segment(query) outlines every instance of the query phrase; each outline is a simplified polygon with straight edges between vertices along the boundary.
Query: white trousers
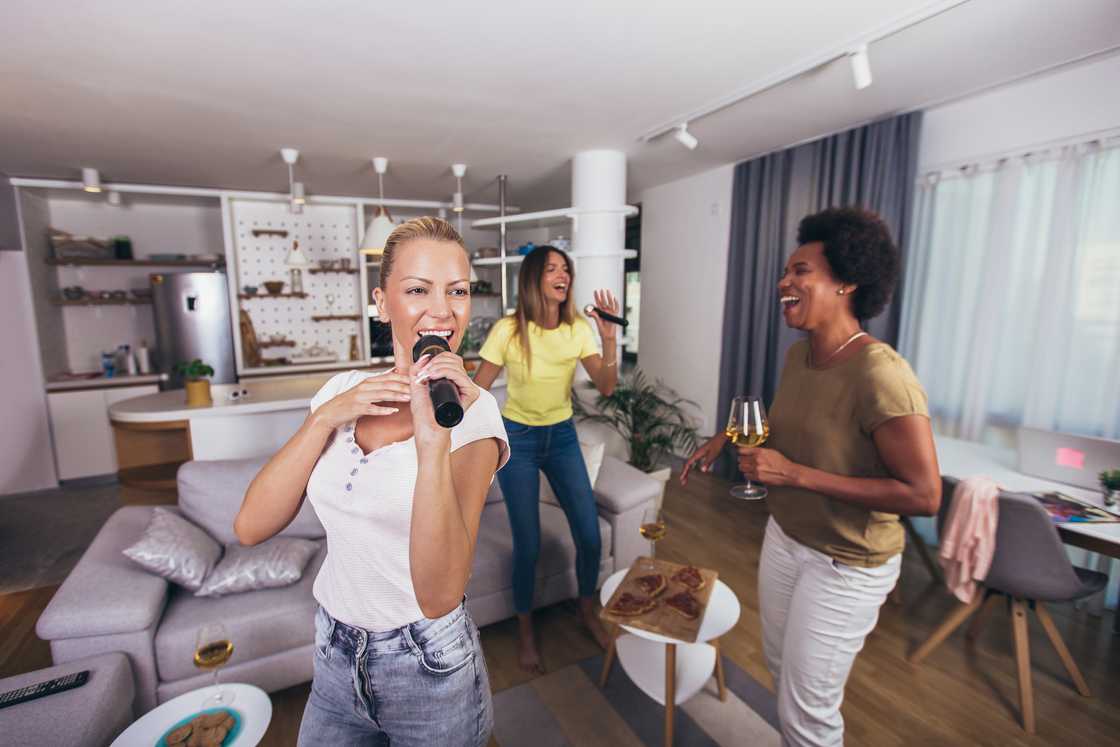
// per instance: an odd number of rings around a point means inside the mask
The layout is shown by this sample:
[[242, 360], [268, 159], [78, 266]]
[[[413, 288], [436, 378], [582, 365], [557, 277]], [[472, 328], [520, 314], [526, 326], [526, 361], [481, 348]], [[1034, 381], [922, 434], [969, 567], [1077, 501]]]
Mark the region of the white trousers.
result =
[[766, 530], [759, 568], [759, 599], [765, 657], [777, 689], [783, 745], [830, 747], [843, 744], [843, 719], [840, 712], [845, 686], [855, 658], [877, 621], [880, 607], [897, 582], [902, 558], [897, 554], [882, 566], [871, 568], [847, 566], [792, 539], [770, 518]]

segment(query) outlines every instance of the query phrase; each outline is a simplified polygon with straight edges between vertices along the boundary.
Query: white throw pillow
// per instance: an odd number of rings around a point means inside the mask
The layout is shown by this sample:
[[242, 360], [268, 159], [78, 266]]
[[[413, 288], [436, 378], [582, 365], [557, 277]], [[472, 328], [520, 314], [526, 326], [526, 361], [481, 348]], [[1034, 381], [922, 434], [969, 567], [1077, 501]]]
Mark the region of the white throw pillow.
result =
[[237, 544], [227, 545], [222, 559], [209, 575], [195, 595], [203, 597], [224, 595], [254, 590], [288, 586], [299, 581], [308, 562], [318, 549], [318, 543], [311, 540], [287, 537], [275, 537], [258, 545], [247, 547]]
[[131, 546], [122, 551], [124, 555], [151, 572], [192, 591], [197, 591], [223, 552], [221, 545], [200, 528], [178, 514], [163, 508], [158, 507], [153, 510], [149, 524], [140, 539]]
[[[594, 487], [603, 460], [605, 449], [605, 443], [586, 443], [580, 440], [579, 445], [592, 487]], [[543, 472], [540, 475], [540, 498], [542, 502], [561, 506]]]

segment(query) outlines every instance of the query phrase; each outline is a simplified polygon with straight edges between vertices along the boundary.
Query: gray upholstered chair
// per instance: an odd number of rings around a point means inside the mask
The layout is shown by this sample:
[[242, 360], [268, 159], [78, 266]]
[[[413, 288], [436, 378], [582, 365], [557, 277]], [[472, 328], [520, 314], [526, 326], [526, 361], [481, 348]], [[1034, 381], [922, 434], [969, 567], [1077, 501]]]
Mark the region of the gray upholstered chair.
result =
[[[983, 593], [975, 596], [972, 602], [953, 611], [920, 647], [907, 658], [911, 663], [918, 664], [925, 658], [973, 613], [977, 613], [967, 632], [967, 640], [974, 641], [981, 629], [986, 615], [997, 597], [1005, 598], [1010, 609], [1017, 666], [1022, 722], [1028, 734], [1035, 734], [1035, 724], [1031, 678], [1027, 610], [1033, 608], [1080, 695], [1091, 698], [1091, 692], [1046, 609], [1044, 602], [1069, 602], [1095, 594], [1105, 588], [1108, 578], [1105, 574], [1073, 566], [1047, 512], [1033, 495], [1001, 492], [998, 499], [998, 519], [995, 548], [991, 566], [983, 584]], [[942, 508], [938, 518], [939, 533], [943, 527], [957, 480], [945, 477]]]

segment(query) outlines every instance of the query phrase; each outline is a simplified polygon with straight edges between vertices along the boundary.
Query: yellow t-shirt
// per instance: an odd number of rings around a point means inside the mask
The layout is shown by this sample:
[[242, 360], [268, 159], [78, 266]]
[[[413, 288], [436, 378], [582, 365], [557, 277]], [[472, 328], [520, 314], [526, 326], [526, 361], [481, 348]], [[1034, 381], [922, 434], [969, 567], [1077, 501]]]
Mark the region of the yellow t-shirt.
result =
[[507, 372], [507, 399], [501, 414], [510, 420], [527, 425], [541, 426], [559, 423], [572, 417], [571, 389], [577, 361], [600, 352], [594, 333], [586, 320], [579, 318], [572, 324], [562, 324], [554, 329], [544, 329], [530, 321], [529, 328], [531, 367], [527, 366], [520, 342], [516, 337], [516, 319], [506, 316], [495, 324], [480, 352], [481, 358], [499, 367], [504, 366]]
[[[808, 367], [808, 341], [800, 341], [790, 348], [769, 415], [771, 434], [765, 446], [776, 450], [792, 461], [835, 474], [856, 477], [889, 477], [870, 434], [891, 418], [909, 415], [928, 416], [927, 397], [908, 362], [884, 342], [867, 345], [851, 358], [830, 369], [818, 370]], [[874, 511], [815, 492], [787, 486], [768, 487], [767, 504], [772, 516], [790, 537], [845, 564], [866, 567], [879, 566], [904, 549], [905, 534], [896, 514]]]

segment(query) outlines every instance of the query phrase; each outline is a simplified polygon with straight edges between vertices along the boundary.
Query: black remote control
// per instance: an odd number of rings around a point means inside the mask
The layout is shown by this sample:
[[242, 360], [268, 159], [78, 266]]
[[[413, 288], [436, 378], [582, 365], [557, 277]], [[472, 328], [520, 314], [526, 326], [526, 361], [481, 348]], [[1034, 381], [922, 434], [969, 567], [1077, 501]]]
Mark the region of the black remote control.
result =
[[79, 672], [14, 690], [0, 694], [0, 709], [45, 696], [82, 686], [87, 682], [90, 673], [88, 669]]

